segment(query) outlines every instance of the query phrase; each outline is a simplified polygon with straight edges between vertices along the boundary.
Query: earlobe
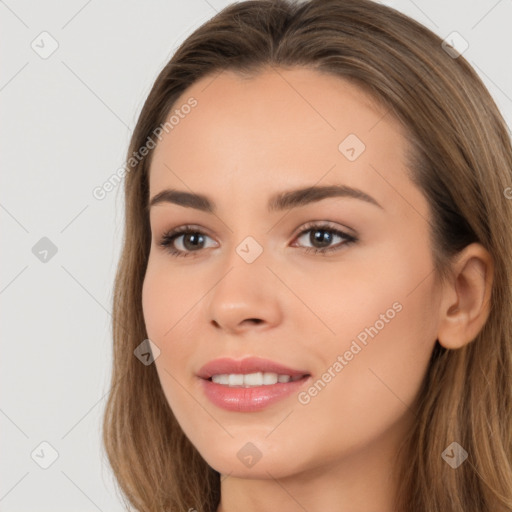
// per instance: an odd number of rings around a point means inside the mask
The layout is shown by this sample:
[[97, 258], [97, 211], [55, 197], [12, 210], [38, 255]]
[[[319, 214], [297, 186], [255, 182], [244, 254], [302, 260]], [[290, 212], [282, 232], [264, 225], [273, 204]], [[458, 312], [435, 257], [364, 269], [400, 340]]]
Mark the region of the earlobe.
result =
[[444, 286], [440, 310], [440, 316], [438, 332], [438, 342], [447, 349], [458, 349], [474, 340], [485, 324], [490, 313], [490, 301], [493, 281], [494, 267], [490, 253], [480, 243], [474, 243], [469, 245], [460, 252], [452, 266], [452, 279]]

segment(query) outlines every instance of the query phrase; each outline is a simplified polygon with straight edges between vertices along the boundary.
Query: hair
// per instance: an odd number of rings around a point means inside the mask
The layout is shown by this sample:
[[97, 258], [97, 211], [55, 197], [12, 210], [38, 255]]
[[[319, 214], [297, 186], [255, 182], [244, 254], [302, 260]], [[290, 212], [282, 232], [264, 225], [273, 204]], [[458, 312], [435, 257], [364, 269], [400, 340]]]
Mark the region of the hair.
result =
[[[400, 448], [401, 459], [395, 509], [402, 512], [498, 512], [512, 510], [512, 348], [512, 231], [512, 203], [505, 192], [512, 183], [512, 148], [508, 127], [482, 81], [461, 54], [456, 59], [443, 50], [441, 38], [419, 23], [393, 9], [367, 0], [317, 0], [297, 2], [281, 0], [254, 0], [229, 5], [197, 29], [181, 45], [158, 76], [142, 108], [129, 145], [128, 159], [144, 147], [187, 88], [202, 78], [228, 70], [249, 78], [268, 68], [284, 69], [302, 67], [341, 78], [363, 89], [405, 127], [408, 142], [407, 171], [428, 201], [432, 219], [430, 233], [435, 275], [441, 281], [449, 277], [451, 259], [470, 243], [480, 242], [493, 258], [494, 276], [487, 320], [475, 339], [460, 349], [448, 350], [436, 341], [415, 408], [414, 424]], [[147, 337], [141, 302], [143, 284], [151, 243], [151, 232], [148, 215], [149, 172], [152, 150], [125, 175], [125, 230], [113, 295], [113, 368], [110, 391], [103, 419], [103, 443], [124, 503], [147, 512], [184, 511], [215, 512], [220, 500], [220, 474], [208, 465], [180, 428], [164, 395], [154, 364], [145, 366], [134, 355], [134, 350]], [[469, 453], [466, 461], [454, 470], [442, 459], [442, 452], [455, 440]]]

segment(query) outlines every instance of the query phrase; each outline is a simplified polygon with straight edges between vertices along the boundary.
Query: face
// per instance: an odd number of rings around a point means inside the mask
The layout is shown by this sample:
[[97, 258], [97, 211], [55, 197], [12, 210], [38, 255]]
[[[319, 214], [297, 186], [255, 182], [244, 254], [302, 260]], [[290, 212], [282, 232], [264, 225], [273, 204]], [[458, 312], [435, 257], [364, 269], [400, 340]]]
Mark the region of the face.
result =
[[[150, 209], [152, 243], [143, 290], [143, 310], [148, 337], [161, 351], [154, 362], [165, 396], [180, 426], [207, 462], [220, 473], [250, 478], [284, 477], [346, 462], [360, 456], [394, 453], [414, 418], [410, 408], [421, 385], [436, 338], [439, 293], [435, 287], [429, 235], [429, 208], [425, 198], [407, 177], [404, 156], [406, 145], [402, 126], [357, 87], [337, 77], [302, 69], [266, 71], [249, 80], [228, 72], [196, 82], [181, 96], [172, 111], [194, 97], [198, 104], [184, 110], [155, 148], [150, 171], [150, 199], [166, 189], [207, 196], [213, 211], [196, 208], [188, 197], [186, 204], [176, 196], [161, 196]], [[232, 388], [199, 378], [203, 365], [219, 358], [244, 359], [258, 356], [308, 375], [296, 382]], [[282, 195], [311, 187], [322, 187], [317, 193]], [[338, 186], [358, 190], [350, 195], [340, 193]], [[189, 233], [172, 233], [188, 225]], [[238, 373], [217, 368], [214, 373]]]

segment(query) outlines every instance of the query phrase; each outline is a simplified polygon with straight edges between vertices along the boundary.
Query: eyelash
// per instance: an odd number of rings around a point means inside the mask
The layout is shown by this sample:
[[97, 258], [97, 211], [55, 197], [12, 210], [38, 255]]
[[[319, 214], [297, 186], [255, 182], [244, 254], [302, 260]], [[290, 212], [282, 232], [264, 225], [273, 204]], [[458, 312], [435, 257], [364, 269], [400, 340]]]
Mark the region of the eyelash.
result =
[[[312, 253], [324, 255], [333, 251], [341, 250], [341, 248], [352, 244], [359, 240], [355, 237], [337, 229], [332, 228], [326, 224], [316, 224], [312, 223], [306, 225], [304, 229], [295, 237], [298, 238], [311, 231], [326, 231], [346, 240], [334, 246], [320, 249], [312, 247], [302, 247], [306, 253]], [[173, 248], [173, 243], [175, 239], [184, 234], [195, 234], [206, 235], [201, 230], [189, 225], [186, 225], [169, 231], [163, 234], [158, 244], [174, 257], [187, 257], [202, 250], [192, 251], [184, 251]]]

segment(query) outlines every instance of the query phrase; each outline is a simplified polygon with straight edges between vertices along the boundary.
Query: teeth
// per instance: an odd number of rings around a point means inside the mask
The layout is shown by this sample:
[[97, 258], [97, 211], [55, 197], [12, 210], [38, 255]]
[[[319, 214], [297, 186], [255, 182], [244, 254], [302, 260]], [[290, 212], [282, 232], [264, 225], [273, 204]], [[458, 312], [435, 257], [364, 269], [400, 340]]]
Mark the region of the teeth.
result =
[[274, 373], [264, 373], [263, 375], [263, 379], [262, 384], [265, 385], [269, 385], [276, 384], [278, 381], [278, 374]]
[[277, 373], [267, 372], [255, 372], [257, 373], [245, 374], [227, 374], [213, 375], [211, 379], [215, 383], [225, 385], [232, 387], [248, 387], [266, 385], [272, 385], [278, 383], [287, 383], [287, 382], [299, 380], [302, 376], [292, 377], [288, 375], [278, 375]]
[[[243, 385], [246, 386], [253, 386], [264, 385], [262, 384], [267, 383], [269, 382], [265, 382], [264, 376], [262, 372], [256, 372], [258, 373], [254, 373], [243, 375], [239, 375], [242, 377]], [[268, 375], [270, 374], [266, 374], [264, 375]]]
[[228, 385], [231, 386], [239, 386], [243, 385], [244, 379], [243, 375], [239, 374], [229, 374], [228, 377]]

